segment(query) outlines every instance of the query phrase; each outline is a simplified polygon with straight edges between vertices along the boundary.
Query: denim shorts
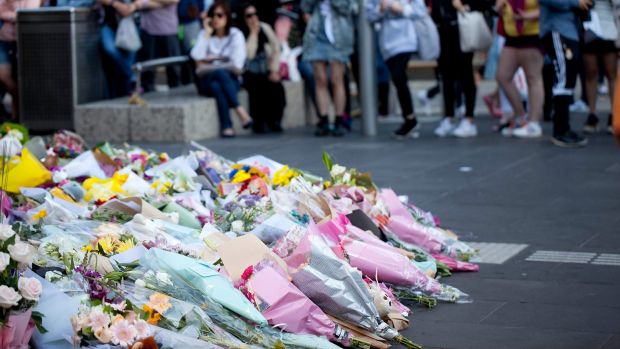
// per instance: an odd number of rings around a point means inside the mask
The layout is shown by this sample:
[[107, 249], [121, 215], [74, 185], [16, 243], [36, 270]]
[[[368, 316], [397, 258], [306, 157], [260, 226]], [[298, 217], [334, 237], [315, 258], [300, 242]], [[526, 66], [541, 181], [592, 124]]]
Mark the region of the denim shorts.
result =
[[0, 65], [10, 65], [12, 60], [11, 59], [11, 52], [14, 50], [15, 44], [11, 42], [0, 41]]

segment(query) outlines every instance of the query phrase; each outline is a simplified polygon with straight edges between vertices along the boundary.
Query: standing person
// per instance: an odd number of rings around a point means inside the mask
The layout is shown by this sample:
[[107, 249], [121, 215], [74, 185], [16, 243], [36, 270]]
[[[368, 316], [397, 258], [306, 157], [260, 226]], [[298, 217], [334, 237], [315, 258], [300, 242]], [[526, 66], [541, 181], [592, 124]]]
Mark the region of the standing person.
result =
[[223, 0], [217, 0], [210, 8], [203, 20], [203, 27], [190, 54], [196, 65], [196, 84], [200, 94], [209, 97], [214, 97], [216, 101], [220, 123], [220, 133], [223, 138], [233, 138], [235, 134], [230, 116], [230, 109], [233, 108], [239, 117], [244, 129], [252, 127], [253, 121], [244, 108], [240, 105], [237, 95], [240, 89], [239, 77], [243, 70], [246, 54], [245, 38], [239, 29], [232, 27], [232, 21], [230, 9], [228, 3]]
[[[450, 135], [463, 138], [478, 136], [477, 128], [474, 122], [474, 111], [477, 91], [473, 71], [473, 52], [463, 52], [460, 48], [460, 38], [457, 17], [458, 12], [485, 10], [489, 7], [485, 0], [432, 0], [432, 8], [431, 15], [437, 25], [441, 43], [441, 52], [438, 62], [442, 77], [442, 85], [444, 101], [444, 110], [445, 116], [434, 132], [437, 136], [442, 137]], [[455, 86], [455, 80], [460, 83], [465, 99], [465, 116], [458, 125], [454, 122], [456, 97]]]
[[17, 62], [16, 55], [16, 20], [18, 9], [36, 8], [40, 7], [41, 0], [4, 0], [0, 2], [0, 21], [2, 21], [2, 25], [0, 29], [0, 82], [12, 98], [12, 119], [18, 122], [18, 92], [17, 83], [13, 77], [14, 66]]
[[[331, 78], [333, 93], [333, 101], [336, 117], [331, 133], [335, 136], [344, 136], [343, 125], [343, 118], [345, 113], [346, 99], [346, 93], [344, 83], [345, 66], [348, 61], [349, 56], [353, 51], [353, 15], [357, 8], [356, 0], [302, 0], [301, 5], [305, 19], [309, 21], [304, 35], [303, 52], [303, 59], [312, 63], [314, 75], [316, 96], [319, 111], [319, 120], [315, 134], [317, 136], [325, 136], [330, 134], [328, 115], [330, 100], [330, 95], [328, 87], [328, 76]], [[328, 67], [331, 73], [328, 75]]]
[[[202, 25], [200, 15], [204, 10], [205, 0], [180, 0], [178, 4], [179, 31], [178, 32], [181, 52], [184, 56], [189, 53], [194, 44]], [[192, 75], [190, 64], [186, 64], [181, 67], [181, 74], [180, 78], [182, 84], [190, 84]]]
[[[502, 17], [505, 43], [500, 55], [497, 77], [497, 81], [508, 99], [514, 112], [513, 119], [517, 120], [516, 128], [512, 131], [512, 135], [519, 138], [533, 138], [542, 136], [542, 129], [540, 123], [542, 116], [544, 97], [544, 86], [541, 74], [543, 69], [544, 59], [541, 50], [538, 19], [540, 13], [538, 0], [497, 0], [496, 9]], [[526, 114], [520, 93], [512, 81], [519, 67], [523, 69], [527, 81], [529, 114]]]
[[417, 124], [411, 93], [408, 84], [408, 78], [406, 72], [409, 60], [418, 49], [417, 37], [413, 21], [413, 17], [425, 15], [426, 9], [423, 0], [374, 0], [369, 4], [368, 17], [372, 22], [381, 21], [381, 27], [379, 35], [379, 41], [381, 52], [389, 71], [396, 89], [404, 121], [400, 128], [394, 131], [394, 137], [406, 137]]
[[246, 4], [242, 12], [245, 23], [243, 30], [246, 37], [247, 57], [246, 68], [243, 77], [244, 83], [249, 95], [249, 102], [250, 114], [254, 116], [253, 130], [257, 133], [265, 133], [265, 127], [274, 132], [282, 132], [281, 121], [286, 103], [284, 89], [281, 82], [280, 69], [280, 45], [275, 33], [267, 23], [260, 22], [255, 5]]
[[569, 147], [580, 147], [587, 145], [587, 139], [571, 131], [569, 119], [570, 115], [569, 109], [578, 73], [580, 56], [579, 43], [579, 36], [577, 11], [587, 11], [592, 4], [590, 0], [539, 0], [540, 6], [540, 33], [545, 51], [553, 63], [555, 70], [555, 75], [553, 91], [553, 103], [554, 109], [552, 142], [558, 146]]
[[[615, 22], [614, 15], [614, 6], [620, 5], [620, 0], [594, 0], [592, 12], [597, 15], [599, 20], [601, 32], [599, 37], [593, 41], [584, 44], [583, 51], [583, 59], [586, 72], [585, 79], [586, 92], [589, 109], [589, 114], [583, 129], [584, 133], [593, 133], [598, 130], [599, 120], [596, 114], [597, 108], [597, 99], [598, 91], [597, 86], [599, 75], [599, 62], [603, 63], [601, 67], [608, 82], [608, 91], [610, 96], [614, 95], [615, 80], [617, 72], [618, 51], [615, 45], [615, 43], [618, 38], [618, 29]], [[611, 128], [611, 113], [607, 121], [607, 128]]]
[[119, 23], [119, 16], [124, 17], [131, 16], [135, 10], [135, 4], [127, 4], [120, 1], [112, 0], [97, 0], [102, 6], [102, 25], [100, 30], [102, 51], [104, 55], [108, 58], [111, 64], [111, 74], [106, 74], [109, 97], [114, 98], [127, 96], [131, 94], [132, 85], [135, 81], [135, 77], [132, 68], [136, 55], [136, 51], [129, 51], [118, 48], [115, 41], [117, 28]]
[[[179, 0], [135, 0], [136, 9], [141, 11], [141, 32], [142, 48], [139, 54], [142, 61], [180, 55], [181, 53], [178, 37], [179, 19], [178, 21], [177, 6]], [[175, 87], [179, 85], [180, 70], [178, 66], [170, 66], [166, 68], [168, 84], [169, 87]], [[155, 76], [153, 71], [147, 71], [142, 74], [142, 78], [144, 89], [148, 92], [154, 90]]]

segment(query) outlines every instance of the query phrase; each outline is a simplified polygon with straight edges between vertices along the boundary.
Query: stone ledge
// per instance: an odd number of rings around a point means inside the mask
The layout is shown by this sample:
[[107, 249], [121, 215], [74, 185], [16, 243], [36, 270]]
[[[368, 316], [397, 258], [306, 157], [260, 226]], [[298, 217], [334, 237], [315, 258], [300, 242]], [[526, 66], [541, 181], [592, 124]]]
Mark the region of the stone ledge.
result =
[[[167, 92], [153, 92], [142, 95], [147, 105], [141, 107], [128, 104], [127, 98], [116, 99], [96, 102], [77, 106], [75, 113], [75, 130], [90, 142], [110, 141], [115, 142], [183, 142], [219, 137], [219, 121], [215, 100], [198, 95], [194, 85], [190, 85], [173, 89]], [[286, 81], [284, 84], [287, 102], [282, 123], [283, 128], [287, 129], [306, 126], [307, 122], [303, 83]], [[248, 130], [243, 130], [238, 119], [231, 110], [231, 116], [237, 135], [248, 134]], [[247, 92], [243, 89], [239, 94], [240, 103], [248, 108]]]

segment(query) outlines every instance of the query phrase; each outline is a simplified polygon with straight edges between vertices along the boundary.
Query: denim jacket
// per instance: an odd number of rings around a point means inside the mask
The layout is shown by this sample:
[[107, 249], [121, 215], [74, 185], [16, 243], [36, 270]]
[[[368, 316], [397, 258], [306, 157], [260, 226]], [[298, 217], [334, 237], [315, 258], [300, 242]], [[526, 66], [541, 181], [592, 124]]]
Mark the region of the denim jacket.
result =
[[[330, 0], [332, 15], [332, 23], [334, 36], [334, 40], [333, 44], [335, 48], [347, 54], [353, 53], [354, 37], [354, 26], [353, 17], [358, 11], [359, 7], [358, 0]], [[311, 18], [306, 29], [304, 36], [304, 51], [313, 45], [316, 41], [318, 36], [324, 25], [320, 10], [321, 0], [302, 0], [301, 4], [301, 8], [304, 13], [311, 14]]]

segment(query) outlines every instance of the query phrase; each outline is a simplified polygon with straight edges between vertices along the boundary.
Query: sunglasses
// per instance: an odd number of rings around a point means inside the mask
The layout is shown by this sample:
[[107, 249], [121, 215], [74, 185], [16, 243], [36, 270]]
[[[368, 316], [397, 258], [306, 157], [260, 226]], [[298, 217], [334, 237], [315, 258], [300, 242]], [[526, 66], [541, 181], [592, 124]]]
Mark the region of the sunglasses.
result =
[[250, 19], [258, 15], [257, 14], [256, 12], [252, 12], [250, 13], [246, 13], [245, 16], [246, 19]]
[[216, 12], [215, 14], [214, 12], [212, 17], [215, 18], [220, 18], [220, 19], [225, 17], [226, 15], [224, 13], [220, 12]]

